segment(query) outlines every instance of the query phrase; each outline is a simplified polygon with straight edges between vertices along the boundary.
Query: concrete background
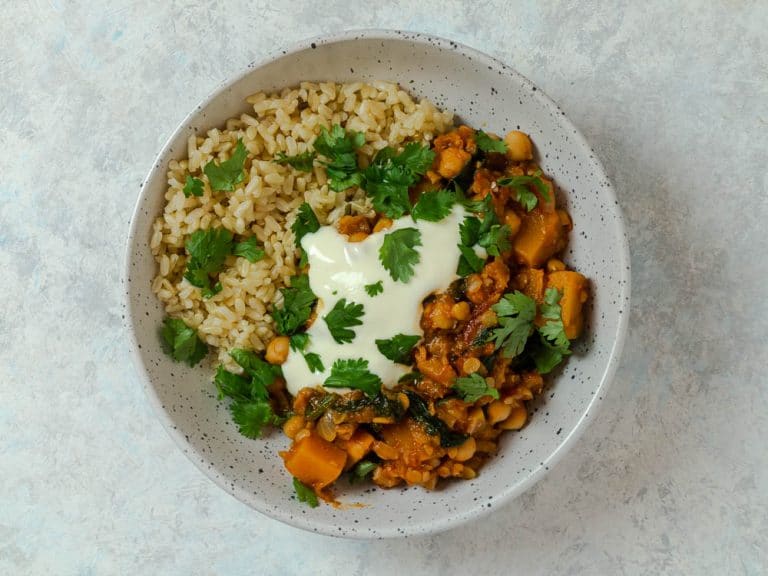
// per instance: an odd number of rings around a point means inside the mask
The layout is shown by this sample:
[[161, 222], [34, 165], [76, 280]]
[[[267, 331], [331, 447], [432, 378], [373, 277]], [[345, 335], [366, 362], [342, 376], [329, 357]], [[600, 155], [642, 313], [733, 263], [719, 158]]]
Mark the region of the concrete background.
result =
[[[0, 20], [0, 400], [0, 574], [100, 575], [105, 574], [604, 574], [765, 574], [768, 570], [767, 342], [768, 218], [768, 4], [764, 2], [460, 2], [455, 0], [407, 2], [125, 1], [109, 3], [30, 0], [5, 2]], [[511, 64], [556, 100], [590, 140], [615, 184], [631, 235], [634, 309], [622, 367], [597, 420], [559, 466], [534, 489], [485, 520], [435, 537], [372, 543], [342, 541], [301, 532], [261, 517], [214, 486], [176, 449], [150, 411], [131, 363], [120, 326], [119, 281], [128, 222], [141, 182], [162, 142], [191, 107], [220, 82], [275, 47], [315, 34], [355, 27], [403, 28], [434, 33], [470, 44]]]

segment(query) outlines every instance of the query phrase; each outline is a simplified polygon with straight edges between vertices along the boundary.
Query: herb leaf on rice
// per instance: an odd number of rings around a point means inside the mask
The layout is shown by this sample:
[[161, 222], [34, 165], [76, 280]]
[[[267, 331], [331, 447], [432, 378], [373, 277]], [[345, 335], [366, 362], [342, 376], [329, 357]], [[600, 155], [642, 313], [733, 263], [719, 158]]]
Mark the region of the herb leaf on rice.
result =
[[221, 290], [220, 283], [211, 284], [211, 276], [218, 274], [223, 268], [227, 256], [232, 253], [233, 243], [233, 234], [225, 228], [210, 228], [205, 230], [198, 230], [189, 236], [185, 243], [185, 248], [189, 256], [184, 277], [194, 286], [201, 288], [204, 297], [210, 297]]
[[247, 152], [242, 139], [238, 139], [237, 143], [231, 157], [227, 160], [217, 164], [215, 160], [212, 160], [205, 165], [204, 172], [208, 178], [211, 188], [215, 191], [226, 191], [230, 192], [234, 190], [236, 185], [244, 180], [244, 164], [247, 157]]

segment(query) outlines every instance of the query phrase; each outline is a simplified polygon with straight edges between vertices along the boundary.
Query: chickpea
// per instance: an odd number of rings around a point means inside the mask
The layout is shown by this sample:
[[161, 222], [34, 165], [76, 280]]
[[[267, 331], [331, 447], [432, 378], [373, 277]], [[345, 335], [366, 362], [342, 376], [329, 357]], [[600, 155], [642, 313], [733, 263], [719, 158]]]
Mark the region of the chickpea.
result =
[[394, 222], [390, 219], [385, 217], [381, 217], [374, 226], [373, 231], [374, 233], [383, 230], [390, 228]]
[[454, 460], [461, 462], [469, 460], [476, 453], [477, 446], [475, 438], [469, 437], [465, 442], [458, 446], [454, 447], [448, 449], [448, 456]]
[[487, 419], [490, 425], [494, 425], [507, 419], [512, 411], [512, 407], [499, 400], [494, 400], [487, 408]]
[[504, 430], [519, 430], [524, 426], [527, 420], [527, 411], [525, 407], [520, 404], [512, 409], [510, 416], [503, 422], [498, 427]]
[[561, 224], [566, 230], [570, 231], [573, 226], [572, 221], [569, 214], [565, 210], [559, 209], [557, 212]]
[[521, 161], [530, 160], [533, 158], [532, 149], [532, 144], [529, 137], [524, 133], [516, 130], [510, 132], [505, 136], [504, 141], [507, 146], [507, 154], [508, 158], [514, 161]]
[[558, 259], [553, 258], [548, 261], [546, 267], [549, 272], [561, 271], [565, 270], [565, 266], [563, 262]]
[[265, 359], [270, 363], [276, 365], [283, 364], [287, 359], [289, 351], [289, 338], [286, 336], [277, 336], [270, 341], [265, 354]]
[[470, 434], [473, 434], [483, 427], [484, 427], [486, 423], [485, 416], [481, 407], [476, 407], [469, 413], [468, 418], [468, 422], [466, 431]]
[[471, 374], [476, 372], [480, 370], [481, 364], [482, 366], [481, 362], [478, 358], [473, 357], [465, 359], [462, 367], [465, 374]]
[[470, 315], [470, 305], [466, 302], [462, 301], [457, 303], [452, 306], [451, 313], [454, 318], [460, 321], [463, 321], [468, 319]]

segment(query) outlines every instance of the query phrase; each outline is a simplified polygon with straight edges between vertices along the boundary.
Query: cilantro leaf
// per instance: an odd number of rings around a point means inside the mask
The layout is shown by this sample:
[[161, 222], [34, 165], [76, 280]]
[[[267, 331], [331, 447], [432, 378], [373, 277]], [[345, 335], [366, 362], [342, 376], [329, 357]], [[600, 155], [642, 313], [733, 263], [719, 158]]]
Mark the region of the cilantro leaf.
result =
[[208, 178], [211, 188], [216, 191], [234, 191], [235, 185], [243, 181], [245, 175], [243, 170], [245, 161], [247, 156], [247, 151], [243, 143], [242, 139], [238, 139], [235, 149], [229, 159], [218, 164], [213, 159], [204, 166], [204, 173]]
[[368, 368], [369, 364], [368, 360], [359, 359], [340, 359], [335, 361], [331, 369], [331, 374], [325, 381], [323, 385], [329, 388], [350, 388], [360, 390], [370, 397], [376, 396], [381, 390], [381, 380], [378, 375], [371, 373]]
[[234, 245], [233, 253], [235, 256], [242, 257], [248, 260], [249, 262], [254, 263], [263, 259], [266, 255], [265, 251], [259, 245], [257, 238], [255, 236], [246, 239]]
[[323, 372], [325, 369], [320, 356], [316, 353], [311, 352], [309, 353], [304, 353], [303, 356], [306, 362], [309, 369], [311, 373], [319, 372]]
[[366, 292], [370, 297], [374, 297], [379, 294], [383, 292], [383, 281], [377, 281], [377, 282], [370, 284], [365, 285], [364, 288]]
[[313, 168], [313, 162], [316, 156], [316, 152], [312, 151], [308, 151], [291, 156], [287, 156], [284, 152], [278, 152], [273, 162], [283, 165], [289, 165], [298, 171], [311, 172]]
[[362, 325], [363, 321], [359, 319], [364, 315], [363, 305], [350, 302], [348, 305], [345, 297], [338, 300], [332, 309], [324, 318], [331, 334], [335, 341], [341, 344], [351, 342], [355, 337], [355, 333], [350, 327]]
[[207, 345], [198, 337], [196, 330], [188, 326], [183, 320], [176, 318], [166, 317], [163, 322], [163, 327], [161, 331], [162, 340], [165, 344], [165, 351], [177, 362], [185, 361], [191, 366], [195, 365], [206, 356], [208, 349]]
[[518, 290], [513, 293], [508, 293], [496, 304], [492, 308], [497, 315], [500, 326], [491, 332], [491, 338], [494, 342], [496, 350], [502, 348], [502, 355], [507, 358], [513, 358], [521, 353], [527, 341], [533, 330], [533, 322], [536, 315], [536, 302]]
[[567, 356], [571, 354], [570, 342], [565, 333], [559, 302], [561, 296], [559, 291], [555, 288], [549, 288], [545, 291], [544, 302], [540, 308], [541, 316], [548, 321], [538, 328], [540, 339], [539, 345], [534, 348], [531, 355], [540, 374], [546, 374], [556, 367]]
[[301, 252], [300, 266], [304, 267], [307, 263], [307, 256], [301, 245], [301, 241], [306, 234], [315, 232], [319, 230], [320, 224], [316, 216], [309, 203], [305, 202], [299, 207], [296, 218], [291, 226], [295, 239], [295, 245]]
[[350, 483], [354, 484], [356, 482], [362, 481], [378, 467], [378, 464], [369, 460], [361, 460], [352, 468], [350, 478]]
[[230, 407], [234, 422], [238, 425], [239, 430], [241, 434], [249, 438], [257, 438], [261, 436], [262, 428], [266, 425], [278, 423], [280, 419], [276, 417], [269, 403], [264, 401], [241, 401], [233, 401]]
[[488, 385], [486, 379], [477, 373], [473, 373], [467, 377], [460, 377], [455, 380], [453, 388], [457, 393], [465, 402], [472, 403], [485, 396], [489, 396], [495, 399], [499, 399], [499, 390]]
[[219, 273], [223, 267], [226, 257], [231, 254], [233, 237], [231, 232], [224, 228], [212, 228], [204, 230], [198, 230], [191, 234], [185, 243], [185, 248], [189, 256], [184, 276], [192, 285], [203, 289], [203, 297], [209, 297], [221, 290], [220, 284], [212, 288], [210, 276]]
[[391, 159], [394, 164], [402, 166], [407, 169], [410, 173], [417, 175], [421, 175], [425, 174], [432, 164], [435, 157], [435, 152], [427, 145], [422, 145], [416, 142], [411, 142], [406, 144], [400, 154], [392, 156]]
[[420, 253], [414, 248], [421, 245], [421, 233], [415, 228], [403, 228], [385, 235], [384, 240], [379, 252], [379, 258], [383, 266], [395, 281], [408, 282], [413, 275], [415, 266], [420, 260]]
[[501, 179], [496, 182], [501, 186], [511, 187], [515, 195], [515, 199], [529, 212], [535, 208], [538, 202], [537, 196], [531, 191], [530, 186], [533, 185], [538, 191], [547, 203], [551, 201], [550, 191], [541, 178], [542, 172], [538, 170], [532, 175], [523, 175], [506, 177]]
[[232, 349], [230, 355], [240, 367], [241, 366], [246, 374], [251, 377], [251, 386], [250, 397], [255, 400], [267, 401], [269, 398], [268, 387], [273, 384], [276, 378], [282, 375], [282, 371], [280, 366], [270, 364], [262, 359], [252, 351], [241, 349]]
[[298, 500], [308, 505], [313, 508], [317, 507], [319, 503], [317, 495], [314, 490], [306, 485], [296, 478], [294, 476], [293, 481], [293, 486]]
[[198, 197], [203, 196], [204, 188], [203, 181], [197, 178], [192, 177], [188, 174], [186, 177], [185, 184], [183, 188], [183, 192], [185, 197], [195, 196]]
[[358, 168], [356, 150], [365, 143], [365, 137], [363, 133], [350, 131], [346, 132], [340, 125], [333, 125], [330, 131], [322, 126], [320, 134], [313, 143], [314, 150], [328, 159], [323, 162], [330, 180], [329, 185], [332, 190], [339, 192], [351, 187], [361, 185], [363, 177]]
[[495, 139], [484, 132], [480, 130], [478, 130], [475, 135], [475, 141], [479, 149], [484, 152], [507, 153], [507, 147], [504, 141]]
[[493, 224], [490, 229], [481, 236], [478, 241], [479, 245], [485, 248], [490, 255], [498, 257], [503, 253], [511, 249], [511, 244], [510, 238], [511, 230], [508, 225]]
[[390, 218], [395, 219], [401, 217], [410, 209], [409, 188], [414, 181], [414, 176], [403, 166], [391, 164], [385, 166], [373, 163], [364, 171], [365, 181], [364, 188], [368, 196], [372, 197], [372, 202], [376, 211]]
[[214, 378], [214, 382], [218, 391], [218, 399], [229, 398], [236, 400], [250, 400], [251, 383], [248, 378], [230, 372], [225, 369], [223, 365], [219, 365]]
[[406, 365], [411, 364], [411, 353], [415, 345], [421, 340], [421, 336], [413, 335], [398, 334], [390, 339], [376, 339], [375, 343], [380, 353], [393, 362]]
[[405, 392], [409, 399], [409, 411], [413, 418], [423, 426], [425, 432], [431, 435], [440, 435], [440, 443], [442, 447], [449, 447], [462, 445], [469, 435], [453, 431], [445, 422], [435, 415], [430, 412], [427, 404], [419, 395], [412, 391]]
[[465, 277], [473, 273], [481, 272], [485, 261], [479, 256], [477, 254], [473, 248], [462, 244], [458, 245], [461, 254], [457, 269], [457, 274], [461, 277]]
[[308, 334], [304, 333], [296, 333], [290, 337], [289, 343], [292, 350], [297, 351], [303, 351], [309, 343], [310, 338]]
[[455, 196], [451, 191], [444, 189], [433, 191], [423, 192], [411, 211], [411, 214], [414, 220], [424, 220], [433, 222], [437, 222], [449, 215], [456, 200]]
[[399, 218], [410, 209], [409, 189], [417, 180], [419, 176], [428, 170], [434, 159], [435, 153], [427, 146], [423, 146], [417, 143], [408, 143], [398, 155], [392, 147], [386, 147], [378, 152], [369, 167], [365, 169], [363, 187], [372, 200], [374, 208], [379, 212], [391, 218]]
[[291, 335], [308, 321], [312, 313], [313, 307], [317, 298], [309, 286], [309, 279], [307, 275], [299, 275], [292, 277], [290, 287], [280, 288], [283, 296], [283, 306], [273, 310], [273, 319], [275, 320], [277, 332], [283, 335]]
[[460, 236], [462, 244], [468, 247], [475, 245], [479, 241], [481, 224], [480, 219], [470, 216], [466, 216], [460, 227]]

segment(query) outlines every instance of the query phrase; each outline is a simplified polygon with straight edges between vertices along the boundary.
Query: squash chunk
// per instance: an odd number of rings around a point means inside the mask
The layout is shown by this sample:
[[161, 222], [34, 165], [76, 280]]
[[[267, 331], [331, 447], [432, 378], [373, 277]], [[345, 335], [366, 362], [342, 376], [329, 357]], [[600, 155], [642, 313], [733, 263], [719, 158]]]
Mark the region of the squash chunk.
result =
[[561, 294], [560, 304], [561, 308], [561, 315], [566, 336], [571, 340], [576, 338], [581, 334], [583, 327], [583, 305], [588, 298], [588, 283], [586, 278], [578, 272], [565, 270], [553, 272], [548, 275], [547, 282], [547, 287], [556, 288]]
[[531, 268], [536, 268], [540, 267], [563, 246], [563, 227], [557, 212], [544, 212], [537, 208], [524, 217], [520, 231], [514, 239], [513, 244], [514, 254], [519, 262]]
[[302, 482], [319, 490], [335, 481], [343, 471], [347, 456], [346, 452], [314, 434], [310, 434], [292, 445], [289, 451], [281, 453], [288, 471]]

